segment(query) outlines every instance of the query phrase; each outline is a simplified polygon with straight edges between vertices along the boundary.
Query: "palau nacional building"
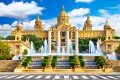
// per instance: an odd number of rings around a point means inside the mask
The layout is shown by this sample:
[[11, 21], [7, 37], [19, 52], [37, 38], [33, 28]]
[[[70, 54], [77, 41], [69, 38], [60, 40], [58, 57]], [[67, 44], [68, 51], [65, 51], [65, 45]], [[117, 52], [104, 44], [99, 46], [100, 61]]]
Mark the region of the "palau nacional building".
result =
[[[77, 45], [79, 44], [75, 43], [75, 40], [78, 40], [84, 38], [84, 39], [87, 38], [99, 38], [99, 42], [103, 51], [105, 52], [109, 51], [111, 53], [117, 48], [120, 43], [120, 40], [116, 40], [111, 38], [114, 36], [115, 36], [115, 31], [109, 24], [107, 20], [104, 26], [103, 25], [103, 30], [92, 30], [92, 22], [90, 18], [90, 14], [88, 14], [88, 15], [85, 22], [84, 23], [83, 30], [80, 30], [75, 27], [77, 26], [71, 26], [70, 22], [69, 21], [69, 17], [67, 13], [66, 14], [65, 10], [63, 6], [62, 9], [59, 15], [58, 14], [57, 23], [55, 27], [52, 27], [48, 30], [44, 30], [44, 26], [42, 26], [42, 20], [40, 20], [39, 16], [37, 16], [34, 26], [34, 30], [24, 30], [24, 26], [21, 25], [23, 24], [18, 23], [17, 28], [13, 30], [11, 34], [15, 36], [15, 40], [2, 40], [1, 42], [5, 43], [10, 44], [11, 48], [11, 53], [13, 53], [17, 54], [22, 53], [22, 51], [25, 49], [29, 49], [30, 47], [29, 42], [27, 39], [25, 42], [21, 41], [21, 39], [22, 35], [26, 35], [30, 34], [35, 35], [39, 38], [42, 39], [48, 39], [49, 37], [50, 41], [47, 43], [49, 43], [54, 46], [59, 46], [63, 47], [68, 45], [68, 41], [69, 39], [73, 42], [74, 46], [75, 44]], [[101, 37], [105, 37], [105, 41], [102, 42], [100, 39]], [[67, 46], [65, 49], [67, 50]], [[74, 39], [77, 38], [79, 39]]]

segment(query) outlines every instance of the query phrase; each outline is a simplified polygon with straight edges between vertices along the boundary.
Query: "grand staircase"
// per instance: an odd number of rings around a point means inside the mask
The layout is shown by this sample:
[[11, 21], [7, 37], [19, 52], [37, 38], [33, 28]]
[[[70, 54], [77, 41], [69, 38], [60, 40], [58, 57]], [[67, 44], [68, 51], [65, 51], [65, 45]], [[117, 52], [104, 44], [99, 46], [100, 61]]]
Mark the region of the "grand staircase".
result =
[[28, 67], [28, 69], [41, 69], [42, 67], [42, 60], [32, 60]]
[[85, 68], [88, 69], [98, 69], [99, 67], [99, 65], [97, 64], [98, 63], [92, 60], [86, 60], [88, 59], [84, 60], [85, 62]]

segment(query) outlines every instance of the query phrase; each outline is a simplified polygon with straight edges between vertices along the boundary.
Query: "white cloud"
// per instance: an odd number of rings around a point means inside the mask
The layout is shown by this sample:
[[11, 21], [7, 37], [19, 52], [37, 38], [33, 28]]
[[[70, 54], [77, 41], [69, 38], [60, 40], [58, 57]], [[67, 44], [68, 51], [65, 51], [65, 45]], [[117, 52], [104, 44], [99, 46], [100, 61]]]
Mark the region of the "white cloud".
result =
[[34, 20], [22, 22], [22, 24], [25, 30], [34, 30], [35, 18]]
[[6, 36], [11, 34], [12, 27], [10, 26], [12, 25], [6, 24], [2, 24], [4, 25], [0, 25], [0, 36], [6, 37]]
[[7, 5], [2, 2], [0, 2], [0, 16], [4, 16], [7, 17], [20, 19], [25, 18], [30, 15], [38, 14], [36, 13], [42, 14], [41, 11], [45, 8], [41, 7], [39, 7], [36, 5], [38, 4], [33, 1], [29, 2], [31, 3], [25, 2], [26, 3], [22, 2], [17, 2], [13, 1], [13, 2]]
[[116, 35], [119, 35], [120, 37], [120, 28], [119, 30], [120, 26], [120, 14], [109, 14], [111, 13], [107, 10], [101, 9], [97, 11], [101, 13], [101, 17], [107, 19], [108, 20], [110, 25], [111, 25], [112, 28], [116, 30]]
[[[120, 35], [120, 28], [119, 30], [120, 24], [120, 14], [110, 14], [108, 10], [103, 9], [99, 9], [101, 10], [98, 10], [98, 14], [100, 14], [100, 16], [95, 16], [91, 15], [90, 18], [92, 22], [93, 30], [103, 30], [104, 25], [106, 21], [107, 18], [109, 22], [109, 24], [110, 24], [112, 28], [116, 30], [116, 34], [119, 35]], [[79, 8], [80, 10], [82, 9], [86, 11], [81, 11], [85, 13], [81, 14], [82, 13], [78, 14], [76, 13], [78, 9], [75, 9], [69, 12], [68, 11], [69, 18], [70, 16], [70, 21], [71, 25], [73, 25], [77, 27], [81, 30], [83, 28], [85, 20], [87, 19], [87, 16], [84, 14], [86, 14], [91, 10], [88, 8]], [[42, 25], [42, 27], [46, 30], [48, 30], [51, 26], [55, 26], [57, 23], [57, 18], [53, 18], [46, 20], [42, 20], [43, 27]], [[23, 24], [25, 30], [32, 30], [34, 29], [35, 19], [33, 20], [29, 21], [25, 21], [21, 23]], [[10, 25], [6, 24], [4, 25], [0, 25], [0, 29], [4, 29], [3, 27], [7, 27], [5, 29], [14, 29], [11, 27], [16, 27], [17, 21], [15, 21]], [[2, 32], [4, 33], [1, 33], [0, 31], [1, 35], [4, 35], [5, 37], [5, 34], [7, 35], [7, 33]]]
[[120, 3], [119, 5], [112, 7], [108, 7], [106, 8], [113, 9], [120, 9]]
[[2, 24], [4, 25], [0, 25], [0, 30], [11, 30], [11, 26], [8, 24]]
[[94, 1], [95, 0], [76, 0], [76, 2], [88, 3], [90, 3]]
[[12, 27], [16, 27], [18, 23], [18, 21], [14, 21], [11, 25]]
[[79, 16], [82, 16], [89, 13], [89, 8], [80, 8], [78, 9], [74, 9], [67, 14], [71, 17]]
[[[45, 20], [41, 20], [42, 22], [42, 27], [46, 30], [48, 30], [51, 26], [55, 26], [55, 25], [57, 21], [57, 19], [56, 18], [52, 18], [52, 19]], [[30, 21], [24, 21], [20, 23], [23, 25], [24, 30], [34, 30], [35, 20], [37, 19], [34, 19]], [[18, 23], [18, 21], [14, 21], [11, 25], [12, 27], [16, 27]]]
[[57, 23], [57, 18], [51, 18], [53, 19], [43, 20], [42, 19], [43, 27], [46, 31], [47, 30], [51, 27], [53, 26], [54, 28]]
[[107, 18], [109, 17], [109, 11], [104, 9], [101, 9], [97, 11], [102, 15], [100, 16], [103, 16]]
[[[120, 29], [119, 31], [120, 21], [120, 17], [119, 19], [120, 15], [120, 14], [109, 14], [109, 11], [108, 11], [104, 9], [100, 9], [99, 11], [98, 9], [99, 14], [102, 14], [99, 16], [92, 16], [91, 14], [91, 18], [90, 16], [92, 22], [93, 30], [103, 30], [104, 25], [107, 19], [108, 19], [109, 23], [110, 24], [112, 28], [116, 30], [116, 34], [119, 35], [120, 35]], [[85, 10], [86, 11], [81, 11], [85, 13], [81, 14], [77, 14], [75, 13], [76, 11], [74, 13], [74, 10], [78, 10], [76, 9], [72, 10], [72, 11], [68, 12], [68, 14], [70, 18], [70, 22], [72, 26], [75, 26], [79, 28], [80, 29], [82, 29], [84, 25], [84, 23], [87, 18], [88, 17], [84, 14], [86, 14], [91, 10], [87, 8], [81, 8]], [[55, 26], [57, 22], [57, 18], [51, 18], [53, 19], [43, 20], [42, 21], [43, 27], [46, 31], [47, 30], [52, 26]], [[25, 29], [34, 29], [34, 21], [36, 20], [33, 20], [29, 22], [23, 22], [23, 25]]]

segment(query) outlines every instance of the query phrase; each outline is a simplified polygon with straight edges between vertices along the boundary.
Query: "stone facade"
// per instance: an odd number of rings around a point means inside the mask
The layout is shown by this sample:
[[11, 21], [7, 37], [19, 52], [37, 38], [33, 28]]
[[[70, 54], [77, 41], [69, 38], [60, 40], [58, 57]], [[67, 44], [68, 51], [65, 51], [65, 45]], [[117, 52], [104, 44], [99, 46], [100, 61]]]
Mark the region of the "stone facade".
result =
[[117, 40], [113, 39], [111, 40], [106, 40], [101, 43], [102, 52], [103, 51], [109, 53], [111, 53], [115, 51], [120, 44], [120, 40]]
[[[68, 46], [64, 43], [66, 43], [66, 39], [67, 33], [66, 33], [69, 29], [69, 39], [73, 42], [75, 42], [75, 31], [77, 30], [75, 26], [71, 26], [70, 22], [69, 21], [69, 17], [67, 13], [66, 14], [65, 10], [63, 5], [62, 10], [59, 15], [57, 19], [57, 23], [55, 27], [51, 27], [49, 30], [51, 31], [51, 45], [57, 46], [57, 44], [60, 44], [60, 46], [66, 46], [64, 45]], [[107, 41], [108, 40], [111, 40], [114, 35], [115, 37], [115, 30], [111, 28], [111, 27], [108, 22], [107, 20], [103, 28], [105, 29], [101, 30], [92, 30], [92, 22], [90, 18], [90, 14], [88, 14], [87, 19], [84, 23], [84, 25], [83, 30], [78, 30], [78, 36], [79, 40], [81, 38], [96, 38], [105, 37]], [[38, 15], [35, 22], [34, 30], [24, 30], [22, 25], [20, 23], [16, 26], [18, 27], [12, 31], [12, 35], [16, 36], [15, 37], [15, 40], [21, 40], [22, 35], [26, 35], [31, 34], [36, 35], [38, 38], [43, 39], [48, 39], [48, 31], [44, 30], [44, 28], [42, 26], [42, 22], [39, 17]], [[60, 37], [59, 39], [61, 40], [57, 40], [58, 36], [58, 31], [60, 31]], [[60, 43], [56, 43], [59, 41], [60, 41]], [[104, 43], [101, 45], [105, 45]], [[103, 50], [106, 49], [105, 47]]]
[[18, 40], [1, 40], [0, 42], [5, 43], [3, 44], [8, 44], [10, 47], [10, 53], [16, 55], [20, 54], [21, 52], [22, 54], [25, 49], [29, 50], [30, 47], [29, 42], [25, 41], [27, 42], [25, 42]]

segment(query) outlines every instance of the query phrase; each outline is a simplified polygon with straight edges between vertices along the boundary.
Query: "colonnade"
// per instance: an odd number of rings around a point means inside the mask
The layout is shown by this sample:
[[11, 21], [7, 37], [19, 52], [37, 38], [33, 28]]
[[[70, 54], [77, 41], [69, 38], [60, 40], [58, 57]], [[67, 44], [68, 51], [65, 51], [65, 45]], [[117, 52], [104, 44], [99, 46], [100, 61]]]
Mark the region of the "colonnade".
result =
[[[66, 30], [66, 35], [65, 39], [66, 47], [66, 53], [69, 53], [69, 40], [70, 42], [69, 35], [69, 30]], [[79, 50], [78, 52], [78, 30], [76, 30], [75, 33], [75, 54], [78, 54]], [[57, 42], [56, 40], [57, 44], [57, 48], [59, 51], [61, 47], [61, 40], [60, 35], [61, 37], [60, 32], [60, 30], [58, 30], [57, 33]], [[49, 29], [48, 34], [48, 52], [51, 53], [51, 31]], [[60, 51], [58, 52], [61, 53]]]

